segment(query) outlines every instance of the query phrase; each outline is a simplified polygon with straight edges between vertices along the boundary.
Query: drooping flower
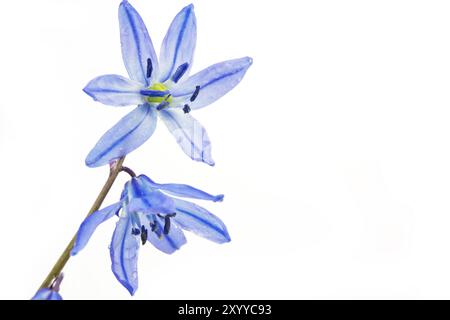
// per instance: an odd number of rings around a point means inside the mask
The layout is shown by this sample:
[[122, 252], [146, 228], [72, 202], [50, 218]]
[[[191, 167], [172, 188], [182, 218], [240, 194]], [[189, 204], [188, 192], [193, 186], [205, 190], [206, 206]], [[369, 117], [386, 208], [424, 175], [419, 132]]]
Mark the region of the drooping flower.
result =
[[214, 196], [193, 187], [181, 184], [157, 184], [145, 175], [131, 178], [125, 185], [120, 201], [93, 213], [81, 225], [71, 254], [75, 255], [85, 247], [98, 225], [116, 215], [119, 217], [110, 245], [110, 253], [112, 264], [112, 270], [119, 282], [133, 295], [137, 289], [138, 283], [137, 261], [139, 247], [148, 241], [155, 247], [164, 253], [171, 254], [177, 250], [187, 242], [182, 229], [189, 231], [214, 242], [221, 243], [230, 242], [230, 237], [226, 227], [220, 219], [205, 209], [191, 202], [172, 197], [172, 196], [206, 200], [217, 202], [223, 200], [223, 195]]
[[197, 33], [193, 4], [181, 10], [173, 20], [163, 41], [158, 61], [153, 45], [145, 25], [141, 17], [128, 1], [123, 1], [119, 8], [120, 34], [123, 60], [130, 79], [117, 75], [106, 75], [94, 78], [83, 90], [95, 100], [111, 106], [122, 106], [137, 105], [139, 106], [119, 121], [116, 125], [103, 135], [86, 159], [86, 164], [90, 167], [102, 166], [133, 151], [150, 138], [156, 128], [157, 116], [164, 122], [184, 152], [194, 160], [214, 165], [211, 153], [211, 145], [206, 131], [200, 123], [190, 115], [190, 111], [202, 108], [217, 100], [231, 90], [241, 81], [252, 62], [251, 58], [247, 57], [223, 62], [211, 66], [189, 77], [189, 72], [192, 65]]

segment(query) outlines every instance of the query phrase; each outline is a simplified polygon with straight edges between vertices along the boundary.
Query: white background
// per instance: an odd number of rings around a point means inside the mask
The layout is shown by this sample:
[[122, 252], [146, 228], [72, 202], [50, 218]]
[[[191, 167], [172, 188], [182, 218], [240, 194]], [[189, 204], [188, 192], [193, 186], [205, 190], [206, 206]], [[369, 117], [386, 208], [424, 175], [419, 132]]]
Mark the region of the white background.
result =
[[[207, 128], [213, 144], [214, 169], [186, 158], [161, 122], [151, 140], [127, 158], [126, 164], [158, 181], [189, 183], [213, 193], [226, 193], [224, 203], [201, 203], [224, 220], [234, 241], [220, 246], [189, 234], [187, 245], [170, 257], [147, 245], [140, 250], [139, 266], [140, 286], [135, 299], [295, 298], [450, 298], [450, 125], [450, 3], [446, 1], [241, 1], [199, 1], [195, 2], [199, 30], [194, 72], [216, 62], [249, 55], [255, 62], [240, 85], [220, 101], [193, 113]], [[80, 90], [94, 76], [109, 73], [126, 74], [121, 59], [117, 17], [118, 1], [19, 0], [3, 2], [0, 12], [0, 191], [1, 207], [0, 240], [0, 299], [30, 299], [82, 220], [107, 176], [107, 168], [91, 169], [84, 166], [84, 158], [100, 136], [132, 108], [112, 108], [93, 101]], [[108, 246], [115, 222], [110, 220], [98, 229], [85, 251], [69, 261], [61, 292], [65, 299], [130, 299], [128, 292], [116, 281], [110, 269]], [[189, 1], [131, 1], [144, 18], [157, 49], [173, 16]], [[126, 178], [122, 175], [104, 204], [115, 202]]]

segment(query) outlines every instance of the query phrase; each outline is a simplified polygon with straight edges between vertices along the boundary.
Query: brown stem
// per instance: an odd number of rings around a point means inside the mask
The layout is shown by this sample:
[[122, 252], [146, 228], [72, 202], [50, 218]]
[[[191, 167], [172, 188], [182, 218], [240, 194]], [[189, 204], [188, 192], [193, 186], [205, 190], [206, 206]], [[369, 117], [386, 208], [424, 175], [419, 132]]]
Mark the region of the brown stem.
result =
[[[92, 206], [87, 216], [87, 217], [99, 209], [104, 200], [111, 188], [122, 168], [122, 165], [126, 157], [121, 158], [111, 167], [109, 176], [108, 178]], [[72, 249], [76, 239], [77, 234], [75, 234], [45, 279], [41, 285], [39, 289], [51, 287], [50, 286], [55, 278], [58, 277], [64, 267], [70, 258], [70, 253]]]

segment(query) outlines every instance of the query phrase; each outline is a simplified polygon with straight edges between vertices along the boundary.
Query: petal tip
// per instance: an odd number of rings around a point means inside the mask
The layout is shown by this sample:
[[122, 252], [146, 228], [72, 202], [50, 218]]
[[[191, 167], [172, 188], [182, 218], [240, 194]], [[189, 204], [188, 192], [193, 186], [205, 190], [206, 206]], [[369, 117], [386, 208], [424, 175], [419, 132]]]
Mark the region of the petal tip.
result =
[[89, 154], [88, 156], [85, 160], [85, 165], [90, 168], [94, 168], [97, 167], [94, 161], [92, 161], [92, 158], [91, 160]]
[[224, 195], [222, 194], [218, 195], [217, 195], [214, 200], [214, 202], [222, 202], [224, 199]]
[[253, 64], [253, 58], [249, 57], [245, 57], [244, 59], [245, 59], [249, 67], [250, 66]]
[[96, 97], [90, 92], [89, 88], [89, 84], [87, 85], [81, 90], [89, 96], [95, 101], [97, 101]]
[[126, 0], [124, 0], [120, 3], [119, 8], [121, 8], [127, 6], [131, 6], [131, 4]]

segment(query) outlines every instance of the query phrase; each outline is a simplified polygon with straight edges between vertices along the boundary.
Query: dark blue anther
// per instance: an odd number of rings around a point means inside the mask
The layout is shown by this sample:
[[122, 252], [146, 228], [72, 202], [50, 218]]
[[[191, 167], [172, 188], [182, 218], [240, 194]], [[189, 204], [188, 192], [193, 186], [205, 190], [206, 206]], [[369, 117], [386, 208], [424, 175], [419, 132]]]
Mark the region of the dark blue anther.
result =
[[171, 225], [171, 223], [170, 219], [176, 216], [176, 213], [171, 213], [173, 214], [168, 214], [164, 215], [158, 214], [158, 218], [159, 217], [164, 219], [164, 225], [163, 232], [165, 235], [169, 234]]
[[170, 230], [171, 223], [170, 221], [170, 217], [166, 216], [165, 219], [164, 229], [163, 232], [165, 235], [169, 234]]
[[146, 242], [148, 238], [148, 231], [142, 224], [141, 229], [141, 238], [142, 244], [143, 246]]
[[150, 78], [152, 74], [153, 70], [153, 66], [152, 61], [149, 57], [149, 59], [147, 59], [147, 75], [146, 73], [147, 78]]
[[175, 72], [172, 77], [172, 81], [176, 83], [177, 83], [186, 72], [189, 66], [189, 64], [187, 63], [183, 63], [185, 64], [180, 65]]
[[157, 110], [159, 111], [169, 106], [169, 102], [168, 101], [164, 101], [162, 102], [157, 106]]
[[190, 106], [186, 104], [185, 106], [184, 104], [183, 110], [185, 114], [189, 113], [191, 110]]
[[140, 234], [140, 230], [137, 228], [132, 228], [132, 232], [131, 230], [132, 235], [136, 235], [135, 236]]
[[200, 86], [196, 86], [195, 90], [190, 99], [191, 102], [194, 102], [198, 96], [198, 95], [200, 91]]

